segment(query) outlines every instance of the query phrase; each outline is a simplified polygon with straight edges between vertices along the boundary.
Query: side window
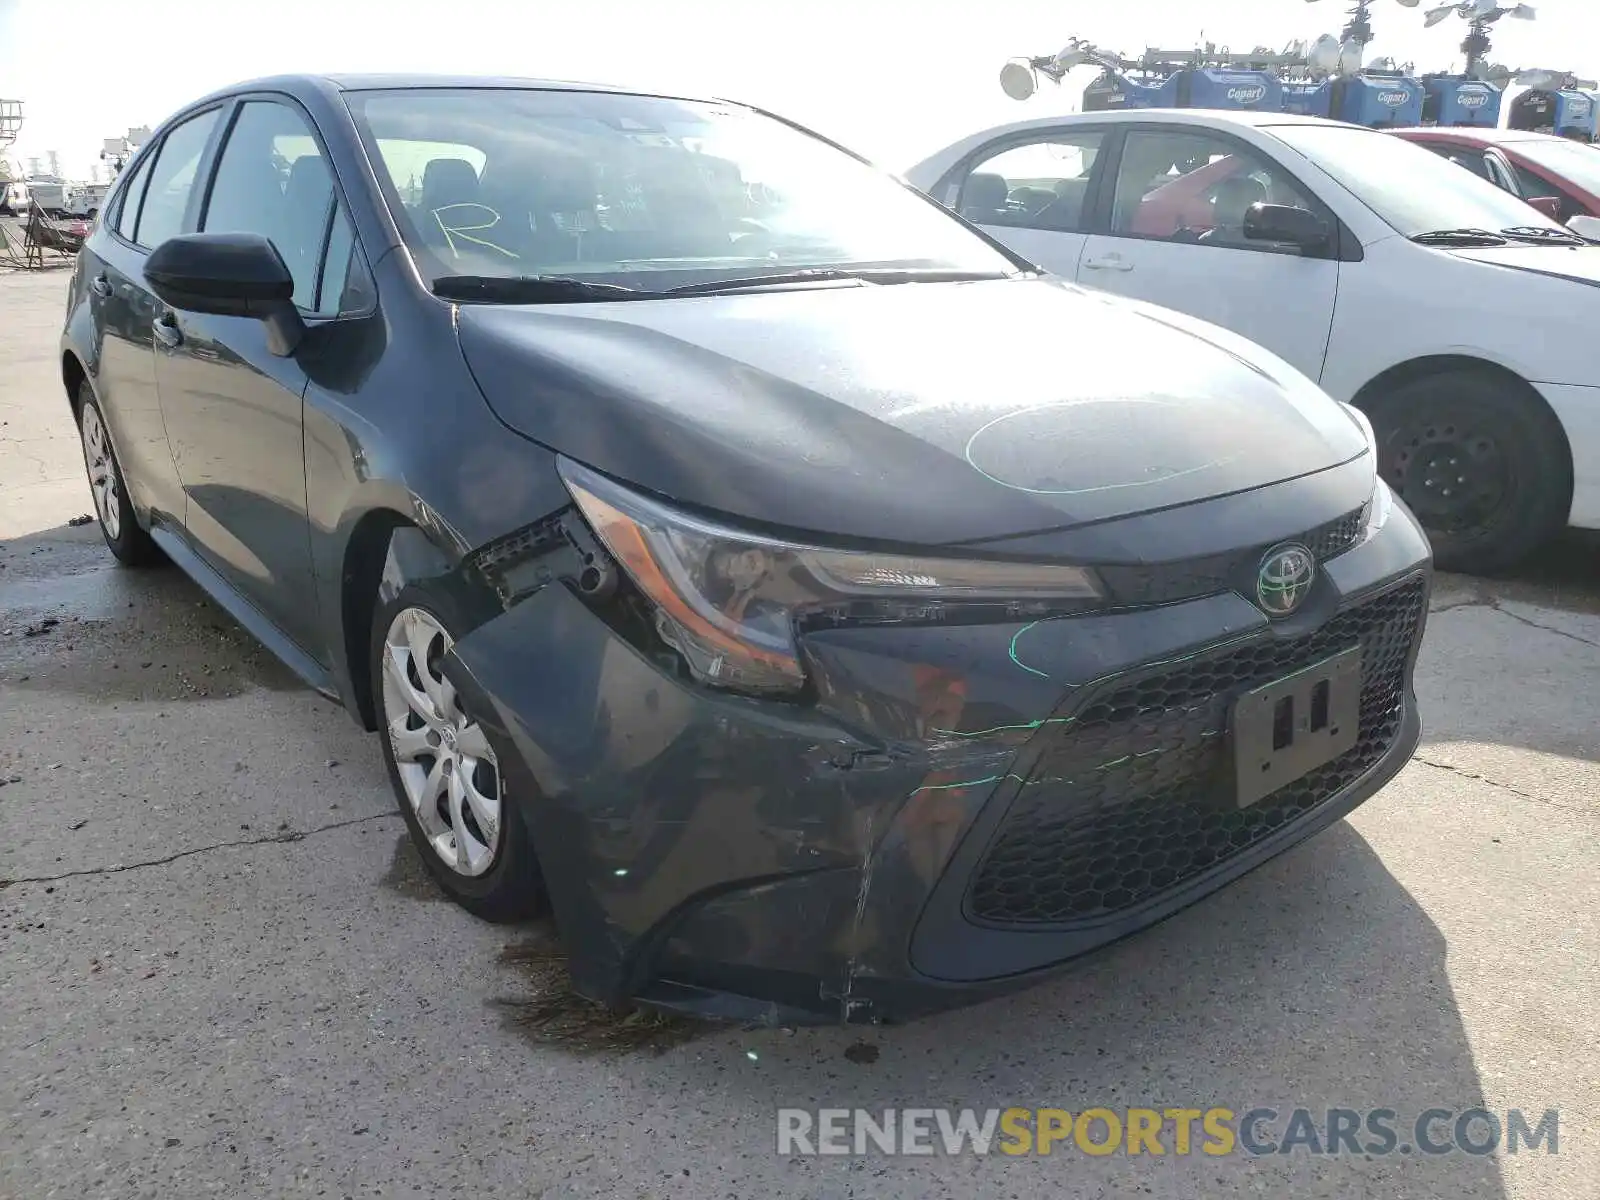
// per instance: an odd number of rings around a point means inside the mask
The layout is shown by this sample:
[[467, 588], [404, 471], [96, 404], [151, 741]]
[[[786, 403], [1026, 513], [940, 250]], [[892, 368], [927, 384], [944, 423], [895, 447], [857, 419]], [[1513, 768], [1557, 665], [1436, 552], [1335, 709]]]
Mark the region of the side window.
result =
[[1078, 233], [1084, 229], [1084, 215], [1094, 164], [1103, 139], [1100, 131], [1055, 131], [1027, 144], [1011, 145], [976, 162], [963, 181], [956, 206], [961, 215], [978, 225], [1019, 227]]
[[1532, 172], [1518, 165], [1513, 165], [1523, 198], [1560, 196], [1559, 189]]
[[126, 182], [121, 191], [120, 206], [114, 231], [126, 240], [133, 242], [141, 201], [154, 154], [144, 156], [133, 174]]
[[333, 197], [332, 174], [307, 121], [297, 110], [273, 101], [251, 101], [242, 105], [221, 154], [201, 228], [207, 232], [256, 233], [271, 240], [295, 280], [294, 303], [305, 312], [321, 311], [317, 299], [323, 244]]
[[200, 162], [220, 111], [215, 109], [194, 117], [175, 127], [165, 136], [151, 171], [134, 238], [139, 245], [152, 249], [170, 238], [184, 232], [184, 219]]
[[1496, 182], [1491, 174], [1487, 159], [1481, 151], [1465, 148], [1442, 146], [1436, 144], [1422, 143], [1429, 150], [1453, 163], [1490, 182]]
[[1272, 252], [1281, 248], [1271, 243], [1247, 240], [1242, 233], [1245, 215], [1255, 202], [1303, 208], [1326, 216], [1278, 165], [1259, 153], [1204, 131], [1135, 130], [1127, 134], [1115, 185], [1112, 232], [1117, 235]]
[[342, 206], [335, 211], [319, 279], [315, 312], [319, 315], [333, 316], [361, 311], [368, 308], [376, 296], [365, 260], [355, 239], [353, 228]]
[[1560, 202], [1560, 220], [1564, 222], [1585, 213], [1585, 209], [1560, 187], [1545, 180], [1519, 165], [1512, 164], [1523, 199], [1538, 197], [1556, 197]]

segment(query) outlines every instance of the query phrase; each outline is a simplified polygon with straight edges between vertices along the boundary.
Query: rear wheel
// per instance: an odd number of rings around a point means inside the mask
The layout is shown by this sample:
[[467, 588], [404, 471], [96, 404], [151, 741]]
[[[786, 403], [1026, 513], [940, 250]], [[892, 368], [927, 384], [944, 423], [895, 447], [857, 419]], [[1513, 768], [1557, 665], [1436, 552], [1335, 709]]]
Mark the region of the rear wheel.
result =
[[378, 610], [373, 624], [372, 693], [376, 698], [385, 760], [401, 813], [428, 871], [451, 898], [476, 915], [492, 921], [510, 921], [537, 915], [543, 907], [543, 890], [526, 828], [507, 793], [497, 754], [476, 717], [468, 711], [439, 666], [454, 642], [448, 604], [412, 586]]
[[1455, 371], [1412, 381], [1365, 405], [1378, 442], [1380, 472], [1427, 530], [1439, 568], [1488, 575], [1511, 568], [1565, 526], [1571, 502], [1572, 476], [1564, 436], [1558, 420], [1537, 398], [1494, 376], [1467, 371]]
[[141, 566], [160, 561], [163, 555], [145, 530], [138, 524], [102, 413], [89, 385], [80, 384], [78, 412], [80, 436], [89, 483], [99, 526], [105, 541], [115, 557], [126, 566]]

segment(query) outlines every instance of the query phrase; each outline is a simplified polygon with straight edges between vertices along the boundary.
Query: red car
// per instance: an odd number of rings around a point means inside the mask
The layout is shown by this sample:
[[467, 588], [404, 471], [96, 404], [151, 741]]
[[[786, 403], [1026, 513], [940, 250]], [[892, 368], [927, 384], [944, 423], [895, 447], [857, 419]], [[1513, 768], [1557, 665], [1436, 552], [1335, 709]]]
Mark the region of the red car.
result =
[[1591, 239], [1600, 237], [1600, 149], [1568, 138], [1528, 131], [1491, 128], [1422, 127], [1390, 131], [1392, 135], [1417, 143], [1530, 202], [1535, 207]]

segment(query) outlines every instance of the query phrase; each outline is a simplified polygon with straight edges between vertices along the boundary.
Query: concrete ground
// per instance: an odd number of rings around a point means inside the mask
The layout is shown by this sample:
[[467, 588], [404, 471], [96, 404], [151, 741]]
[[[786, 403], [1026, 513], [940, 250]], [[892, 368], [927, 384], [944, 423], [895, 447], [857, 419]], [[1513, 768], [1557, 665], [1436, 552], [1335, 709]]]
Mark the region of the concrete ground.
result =
[[[0, 882], [0, 1197], [719, 1197], [1152, 1196], [1241, 1195], [1573, 1198], [1600, 1196], [1600, 1059], [1594, 1029], [1600, 943], [1600, 557], [1592, 540], [1569, 538], [1513, 583], [1441, 580], [1418, 678], [1428, 732], [1417, 761], [1351, 818], [1069, 980], [912, 1026], [875, 1030], [743, 1030], [601, 1017], [564, 997], [543, 929], [490, 928], [437, 898], [402, 832], [374, 742], [329, 703], [301, 689], [176, 571], [116, 569], [93, 526], [71, 524], [91, 507], [54, 357], [65, 277], [0, 274]], [[774, 1150], [777, 1108], [939, 1106], [1393, 1108], [1406, 1120], [1425, 1108], [1559, 1111], [1559, 1154], [1132, 1157], [780, 1158]]]

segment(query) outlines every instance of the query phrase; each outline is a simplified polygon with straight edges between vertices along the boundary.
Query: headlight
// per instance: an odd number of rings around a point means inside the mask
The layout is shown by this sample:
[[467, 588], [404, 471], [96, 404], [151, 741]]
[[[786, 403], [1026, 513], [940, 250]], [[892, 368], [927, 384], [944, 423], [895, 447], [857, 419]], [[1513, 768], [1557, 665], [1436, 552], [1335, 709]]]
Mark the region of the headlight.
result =
[[559, 468], [570, 493], [599, 538], [654, 607], [659, 634], [682, 654], [694, 675], [708, 684], [751, 691], [784, 692], [798, 690], [806, 679], [798, 654], [794, 625], [803, 615], [861, 604], [908, 602], [923, 612], [946, 604], [1040, 602], [1043, 608], [1090, 603], [1103, 595], [1090, 571], [1070, 566], [974, 559], [949, 559], [837, 550], [780, 541], [721, 527], [636, 494], [578, 464], [562, 459]]
[[1391, 515], [1393, 503], [1393, 495], [1387, 484], [1380, 477], [1375, 484], [1373, 495], [1368, 507], [1366, 524], [1363, 540], [1370, 538], [1382, 529]]
[[[1367, 507], [1367, 517], [1363, 540], [1371, 537], [1384, 526], [1392, 510], [1392, 493], [1382, 478], [1375, 479], [1374, 491]], [[1363, 411], [1352, 405], [1340, 401], [1340, 405], [1363, 432], [1368, 447], [1374, 457], [1375, 467], [1378, 451], [1375, 434], [1369, 419]]]

